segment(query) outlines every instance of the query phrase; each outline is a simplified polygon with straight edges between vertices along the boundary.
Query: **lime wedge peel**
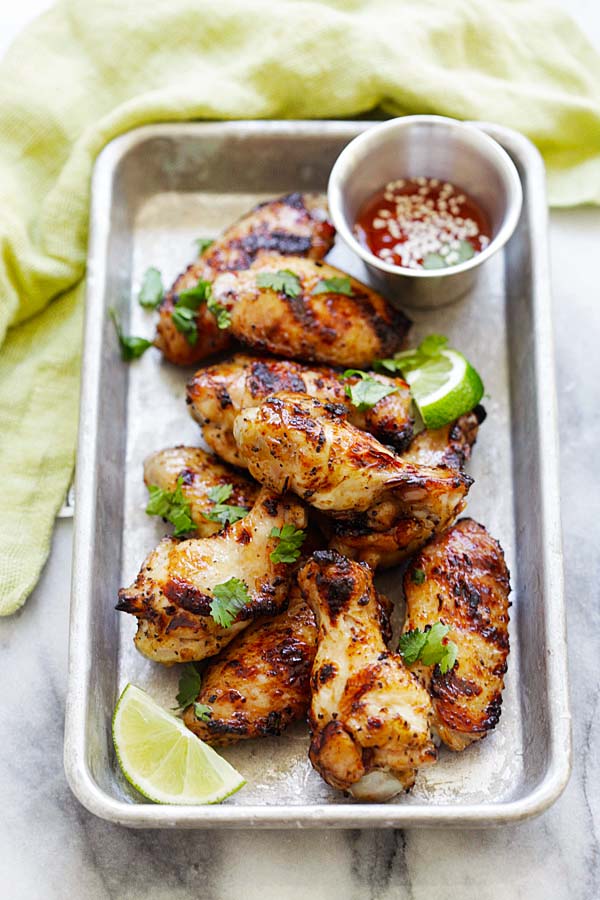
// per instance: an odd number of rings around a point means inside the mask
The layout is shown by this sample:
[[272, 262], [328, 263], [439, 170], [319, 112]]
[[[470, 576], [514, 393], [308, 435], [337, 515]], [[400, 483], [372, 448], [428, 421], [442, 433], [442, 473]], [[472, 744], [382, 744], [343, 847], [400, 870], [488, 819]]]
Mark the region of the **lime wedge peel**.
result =
[[129, 683], [118, 700], [113, 717], [112, 732], [118, 762], [125, 777], [135, 789], [154, 803], [198, 805], [220, 803], [247, 784], [243, 777], [223, 758], [186, 728], [182, 721], [168, 713], [144, 691]]
[[422, 367], [410, 368], [404, 375], [425, 425], [429, 429], [439, 428], [455, 420], [478, 405], [484, 394], [484, 385], [478, 373], [463, 355], [457, 351], [449, 349], [440, 350], [439, 356], [426, 362]]

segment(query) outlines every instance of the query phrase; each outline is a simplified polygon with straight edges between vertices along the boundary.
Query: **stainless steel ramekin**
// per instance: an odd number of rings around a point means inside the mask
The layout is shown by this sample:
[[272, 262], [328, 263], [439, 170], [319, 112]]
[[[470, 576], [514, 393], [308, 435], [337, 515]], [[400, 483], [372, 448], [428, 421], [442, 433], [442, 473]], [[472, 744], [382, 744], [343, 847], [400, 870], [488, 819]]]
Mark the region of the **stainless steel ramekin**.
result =
[[[400, 306], [439, 307], [455, 301], [472, 287], [481, 266], [507, 242], [516, 227], [522, 206], [522, 188], [516, 168], [509, 156], [499, 144], [472, 124], [440, 116], [419, 115], [398, 118], [375, 125], [356, 138], [342, 151], [333, 168], [329, 179], [328, 198], [332, 220], [340, 236], [365, 263], [375, 282]], [[491, 240], [485, 250], [461, 264], [442, 269], [413, 269], [386, 263], [363, 246], [354, 235], [355, 219], [363, 203], [390, 181], [400, 178], [415, 178], [421, 176], [432, 177], [455, 184], [466, 191], [487, 214], [491, 227]]]

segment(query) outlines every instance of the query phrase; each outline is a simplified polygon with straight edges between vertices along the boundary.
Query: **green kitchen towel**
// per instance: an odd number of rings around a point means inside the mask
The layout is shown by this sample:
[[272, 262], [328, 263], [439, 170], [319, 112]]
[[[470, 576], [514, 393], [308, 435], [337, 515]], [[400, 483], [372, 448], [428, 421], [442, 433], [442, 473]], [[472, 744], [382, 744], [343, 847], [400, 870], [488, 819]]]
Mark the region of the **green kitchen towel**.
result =
[[600, 59], [569, 18], [541, 0], [147, 0], [63, 0], [22, 34], [0, 66], [0, 444], [2, 480], [0, 495], [0, 615], [18, 610], [33, 587], [48, 553], [53, 521], [70, 479], [74, 453], [90, 175], [95, 156], [111, 138], [142, 123], [196, 119], [352, 117], [378, 107], [388, 114], [427, 113], [494, 121], [522, 131], [539, 146], [548, 167], [550, 198], [554, 204], [600, 203]]

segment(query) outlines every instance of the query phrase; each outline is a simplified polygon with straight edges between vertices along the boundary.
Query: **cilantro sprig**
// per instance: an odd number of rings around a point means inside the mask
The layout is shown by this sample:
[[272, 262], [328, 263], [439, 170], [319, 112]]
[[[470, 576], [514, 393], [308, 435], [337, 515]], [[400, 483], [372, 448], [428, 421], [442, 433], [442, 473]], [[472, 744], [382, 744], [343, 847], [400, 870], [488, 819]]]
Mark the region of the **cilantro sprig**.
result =
[[214, 586], [212, 590], [213, 596], [211, 603], [211, 615], [215, 622], [223, 628], [228, 628], [234, 621], [239, 611], [252, 601], [248, 592], [248, 588], [245, 582], [238, 578], [232, 577], [225, 582]]
[[203, 303], [207, 302], [210, 297], [210, 282], [200, 278], [196, 285], [179, 292], [172, 311], [172, 321], [177, 330], [184, 335], [191, 346], [196, 345], [198, 338], [197, 311]]
[[417, 628], [402, 634], [399, 641], [398, 651], [402, 656], [406, 665], [410, 666], [419, 660], [425, 665], [439, 665], [441, 673], [445, 674], [453, 668], [457, 659], [458, 651], [457, 645], [446, 637], [450, 629], [441, 622], [437, 622], [431, 628], [427, 628], [423, 631]]
[[347, 296], [352, 296], [353, 292], [351, 282], [349, 276], [338, 276], [327, 279], [323, 279], [319, 281], [311, 293], [314, 295], [325, 293], [332, 293], [343, 294]]
[[345, 379], [353, 377], [357, 377], [361, 380], [353, 384], [346, 384], [345, 389], [346, 395], [359, 412], [363, 412], [375, 406], [379, 401], [393, 393], [397, 392], [397, 387], [384, 384], [369, 374], [363, 371], [355, 369], [349, 369], [344, 372], [342, 377]]
[[149, 347], [153, 346], [153, 342], [147, 339], [135, 336], [127, 335], [123, 333], [118, 315], [115, 309], [111, 307], [108, 312], [111, 319], [114, 325], [119, 344], [121, 357], [124, 361], [131, 361], [142, 356]]
[[394, 373], [400, 373], [405, 376], [412, 371], [423, 367], [426, 363], [429, 367], [434, 363], [449, 371], [452, 364], [442, 355], [442, 351], [448, 348], [448, 338], [438, 334], [431, 334], [422, 340], [416, 349], [398, 352], [393, 358], [376, 360], [373, 364], [375, 370]]
[[286, 524], [281, 528], [277, 527], [273, 527], [269, 536], [279, 538], [278, 543], [274, 550], [270, 553], [270, 558], [273, 563], [293, 563], [299, 558], [302, 545], [306, 538], [306, 532], [300, 529], [296, 529], [292, 524]]
[[201, 703], [195, 702], [193, 705], [194, 713], [197, 718], [206, 723], [211, 719], [213, 710], [210, 706]]
[[297, 275], [293, 272], [287, 269], [274, 272], [259, 272], [256, 278], [256, 283], [259, 288], [269, 288], [278, 292], [282, 292], [291, 298], [295, 298], [299, 296], [301, 292], [301, 284]]
[[180, 674], [178, 688], [178, 692], [176, 698], [179, 709], [184, 709], [191, 705], [196, 699], [200, 691], [201, 683], [201, 676], [195, 664], [192, 662], [183, 665]]
[[138, 297], [138, 301], [141, 306], [148, 309], [156, 309], [160, 304], [164, 295], [164, 288], [161, 273], [156, 267], [149, 267], [144, 274]]
[[191, 508], [189, 502], [183, 493], [183, 480], [180, 475], [177, 480], [175, 491], [170, 492], [162, 489], [155, 485], [148, 485], [150, 496], [146, 509], [146, 514], [160, 516], [170, 522], [175, 526], [174, 536], [178, 537], [196, 529], [191, 513]]
[[221, 523], [224, 527], [227, 524], [232, 524], [247, 515], [249, 510], [245, 507], [230, 505], [226, 503], [233, 491], [233, 487], [230, 483], [212, 487], [208, 493], [208, 498], [214, 505], [209, 513], [202, 513], [207, 519]]
[[412, 569], [411, 579], [414, 584], [420, 585], [424, 583], [426, 579], [425, 570], [418, 568]]

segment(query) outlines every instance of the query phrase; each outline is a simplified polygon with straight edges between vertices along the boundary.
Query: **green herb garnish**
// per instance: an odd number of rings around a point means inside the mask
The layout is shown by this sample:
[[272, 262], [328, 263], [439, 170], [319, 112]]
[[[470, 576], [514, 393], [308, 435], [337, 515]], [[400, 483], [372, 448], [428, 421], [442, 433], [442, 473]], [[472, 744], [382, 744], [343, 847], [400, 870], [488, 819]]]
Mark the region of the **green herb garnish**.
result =
[[192, 310], [196, 310], [210, 298], [210, 290], [211, 284], [208, 280], [199, 279], [196, 285], [188, 289], [180, 291], [177, 296], [176, 308], [184, 307]]
[[419, 585], [423, 584], [426, 578], [425, 573], [423, 569], [416, 568], [412, 571], [411, 575], [411, 579], [414, 584]]
[[432, 334], [423, 339], [416, 349], [398, 352], [393, 358], [377, 360], [373, 363], [374, 369], [395, 373], [407, 374], [416, 369], [421, 368], [425, 365], [431, 367], [432, 361], [450, 371], [451, 364], [442, 353], [447, 347], [449, 338], [438, 334]]
[[160, 516], [170, 522], [175, 526], [174, 536], [178, 537], [196, 529], [191, 513], [190, 503], [182, 492], [183, 480], [179, 475], [175, 490], [171, 492], [162, 489], [155, 485], [148, 486], [150, 498], [146, 508], [146, 514]]
[[301, 284], [297, 275], [289, 270], [279, 270], [276, 272], [262, 272], [257, 274], [256, 281], [257, 286], [261, 288], [269, 288], [276, 291], [285, 293], [288, 297], [293, 298], [298, 297], [301, 292]]
[[314, 295], [325, 293], [332, 293], [343, 294], [351, 297], [353, 294], [350, 278], [347, 276], [336, 277], [328, 279], [323, 279], [319, 281], [311, 293]]
[[359, 412], [363, 412], [375, 406], [380, 400], [393, 393], [397, 392], [397, 387], [384, 384], [367, 373], [363, 371], [355, 369], [348, 369], [342, 374], [344, 379], [356, 376], [361, 380], [352, 385], [348, 384], [345, 387], [345, 393]]
[[252, 601], [245, 582], [233, 576], [226, 582], [215, 586], [212, 590], [214, 596], [211, 602], [211, 614], [215, 622], [223, 628], [228, 628], [234, 621], [239, 611]]
[[208, 499], [215, 504], [209, 513], [202, 513], [207, 519], [221, 523], [224, 527], [227, 524], [232, 524], [247, 515], [249, 509], [239, 506], [228, 505], [225, 501], [231, 496], [234, 487], [230, 484], [225, 484], [211, 488], [208, 494]]
[[212, 716], [212, 708], [205, 704], [195, 702], [193, 705], [194, 713], [196, 717], [205, 723], [209, 721]]
[[446, 636], [450, 630], [448, 626], [438, 621], [430, 628], [423, 631], [417, 628], [402, 634], [400, 638], [398, 649], [406, 665], [413, 665], [418, 659], [425, 665], [439, 665], [441, 673], [445, 674], [453, 668], [457, 659], [458, 649], [457, 645], [452, 641], [447, 640]]
[[111, 307], [108, 312], [116, 331], [119, 343], [121, 358], [125, 361], [130, 361], [141, 357], [146, 350], [153, 345], [153, 342], [144, 338], [133, 336], [128, 336], [123, 334], [118, 315], [115, 309]]
[[177, 330], [184, 334], [189, 344], [192, 346], [196, 344], [198, 337], [198, 330], [196, 320], [196, 310], [184, 306], [174, 305], [172, 313], [172, 320]]
[[216, 317], [218, 328], [222, 330], [228, 328], [231, 324], [231, 316], [229, 311], [221, 304], [212, 297], [208, 298], [207, 309]]
[[214, 243], [214, 239], [202, 238], [198, 238], [193, 241], [197, 247], [197, 251], [200, 256]]
[[302, 545], [306, 537], [306, 532], [300, 529], [296, 529], [292, 524], [286, 524], [281, 528], [273, 527], [269, 536], [278, 538], [279, 542], [277, 546], [270, 554], [271, 561], [275, 563], [293, 563], [299, 558]]
[[143, 308], [154, 309], [160, 305], [164, 295], [164, 288], [160, 271], [154, 267], [149, 267], [144, 274], [141, 287], [138, 296], [138, 302]]
[[183, 665], [179, 679], [178, 692], [176, 698], [178, 705], [177, 709], [185, 709], [195, 701], [200, 691], [201, 683], [201, 676], [194, 663], [187, 663]]

